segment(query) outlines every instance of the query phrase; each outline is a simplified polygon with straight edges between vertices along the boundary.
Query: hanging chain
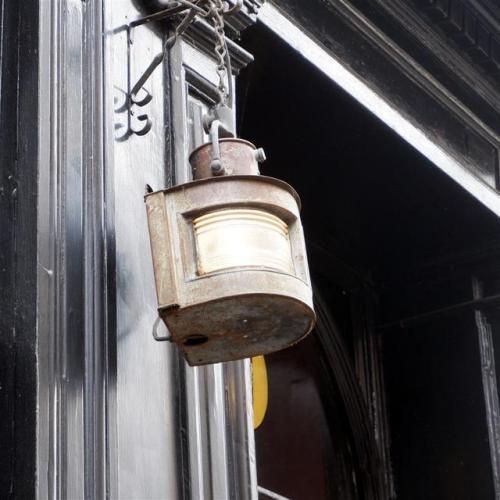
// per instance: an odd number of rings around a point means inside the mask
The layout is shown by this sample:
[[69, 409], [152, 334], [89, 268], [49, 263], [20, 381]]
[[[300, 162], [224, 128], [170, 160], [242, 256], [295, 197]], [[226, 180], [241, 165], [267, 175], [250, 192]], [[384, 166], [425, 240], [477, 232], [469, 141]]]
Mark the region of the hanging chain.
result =
[[219, 80], [218, 84], [219, 98], [218, 104], [221, 105], [227, 104], [228, 96], [228, 90], [226, 84], [226, 82], [229, 77], [227, 63], [228, 53], [224, 27], [224, 15], [225, 13], [223, 0], [210, 0], [210, 15], [213, 21], [216, 36], [215, 47], [215, 53], [217, 61], [217, 69], [216, 69]]
[[[173, 0], [172, 5], [165, 10], [132, 22], [126, 26], [130, 42], [130, 31], [136, 26], [163, 19], [177, 14], [185, 13], [180, 22], [175, 28], [173, 34], [165, 40], [163, 51], [158, 53], [135, 84], [131, 88], [129, 95], [129, 104], [141, 107], [149, 103], [152, 97], [144, 86], [158, 66], [163, 62], [168, 51], [195, 20], [197, 15], [211, 22], [215, 31], [215, 44], [214, 48], [216, 63], [216, 70], [219, 82], [217, 89], [218, 97], [213, 109], [217, 110], [220, 121], [226, 124], [227, 133], [229, 133], [230, 111], [233, 104], [233, 87], [230, 56], [227, 46], [225, 31], [225, 16], [233, 15], [242, 9], [244, 0], [234, 0], [234, 5], [225, 10], [224, 3], [229, 0]], [[148, 124], [139, 132], [133, 132], [139, 134], [146, 134], [150, 129], [151, 125], [148, 119]], [[137, 96], [141, 90], [145, 93], [144, 97]]]
[[[189, 3], [191, 7], [184, 19], [176, 29], [173, 36], [166, 43], [167, 49], [173, 44], [180, 34], [182, 34], [194, 20], [196, 14], [201, 14], [201, 16], [212, 21], [216, 37], [214, 50], [217, 64], [218, 86], [218, 105], [225, 105], [228, 103], [231, 86], [229, 80], [230, 76], [228, 73], [229, 57], [225, 34], [225, 16], [229, 12], [234, 12], [240, 9], [242, 5], [242, 1], [238, 1], [233, 9], [225, 10], [224, 3], [225, 0], [195, 0], [195, 3]], [[204, 12], [201, 6], [203, 6], [207, 9]], [[226, 83], [229, 82], [229, 90]], [[186, 0], [181, 0], [187, 3]]]
[[[174, 13], [176, 9], [183, 8], [187, 11], [182, 20], [176, 27], [172, 36], [166, 39], [164, 49], [161, 53], [157, 54], [147, 69], [138, 81], [133, 87], [131, 91], [132, 100], [135, 101], [138, 92], [144, 85], [158, 65], [164, 60], [165, 52], [173, 46], [180, 35], [182, 35], [194, 21], [197, 14], [204, 18], [211, 20], [215, 31], [215, 56], [217, 61], [218, 89], [218, 105], [223, 105], [227, 104], [232, 90], [229, 71], [230, 63], [225, 34], [225, 15], [231, 14], [238, 11], [242, 5], [242, 0], [238, 0], [232, 9], [225, 10], [224, 5], [224, 0], [176, 0], [176, 6], [171, 9]], [[151, 16], [148, 18], [143, 18], [148, 22], [156, 16]], [[135, 22], [131, 27], [135, 26], [141, 23]], [[229, 85], [225, 85], [227, 81]]]

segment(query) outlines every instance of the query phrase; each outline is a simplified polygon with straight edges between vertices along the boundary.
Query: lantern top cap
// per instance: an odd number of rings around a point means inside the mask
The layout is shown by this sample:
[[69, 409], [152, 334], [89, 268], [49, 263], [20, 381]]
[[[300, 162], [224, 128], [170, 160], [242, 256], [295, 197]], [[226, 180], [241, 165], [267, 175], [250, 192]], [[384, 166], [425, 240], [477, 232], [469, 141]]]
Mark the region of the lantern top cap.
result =
[[[258, 148], [252, 143], [251, 142], [244, 139], [232, 137], [227, 137], [225, 138], [221, 138], [219, 139], [219, 143], [229, 142], [233, 143], [237, 143], [244, 144], [250, 147], [255, 150]], [[191, 161], [191, 158], [196, 155], [199, 151], [205, 148], [206, 148], [207, 144], [211, 144], [210, 143], [206, 143], [199, 146], [193, 150], [192, 151], [189, 156], [189, 160]]]
[[217, 183], [240, 181], [248, 181], [268, 183], [278, 186], [290, 193], [295, 200], [300, 211], [301, 209], [301, 201], [299, 195], [291, 185], [284, 181], [271, 177], [259, 175], [260, 176], [252, 175], [230, 175], [226, 176], [214, 177], [200, 179], [159, 190], [153, 192], [149, 192], [144, 195], [145, 200], [150, 196], [160, 193], [168, 193], [183, 190], [198, 185]]

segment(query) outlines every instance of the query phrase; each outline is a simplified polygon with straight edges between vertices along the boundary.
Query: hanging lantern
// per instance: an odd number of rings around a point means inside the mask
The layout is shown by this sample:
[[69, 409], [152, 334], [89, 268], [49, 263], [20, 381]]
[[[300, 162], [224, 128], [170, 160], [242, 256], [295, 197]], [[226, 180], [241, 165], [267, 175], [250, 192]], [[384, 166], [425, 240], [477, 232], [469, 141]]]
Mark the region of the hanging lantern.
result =
[[190, 158], [195, 181], [145, 195], [160, 315], [170, 332], [171, 340], [178, 345], [191, 366], [239, 359], [269, 353], [294, 344], [310, 332], [315, 320], [303, 233], [299, 213], [299, 198], [295, 191], [283, 181], [258, 175], [257, 159], [263, 159], [263, 153], [248, 142], [233, 137], [217, 141], [220, 150], [214, 160], [213, 143], [205, 144], [192, 153]]
[[[164, 50], [156, 56], [129, 93], [129, 105], [144, 106], [150, 99], [137, 97], [154, 70], [164, 59], [166, 52], [199, 14], [213, 24], [215, 40], [214, 52], [219, 79], [218, 100], [204, 120], [205, 129], [210, 136], [210, 142], [196, 149], [190, 156], [194, 181], [145, 195], [156, 286], [159, 315], [169, 330], [170, 337], [160, 339], [153, 330], [156, 340], [169, 340], [178, 345], [191, 366], [234, 360], [266, 354], [294, 344], [310, 332], [315, 322], [310, 281], [297, 193], [283, 181], [259, 175], [258, 163], [265, 160], [264, 152], [249, 142], [233, 137], [232, 86], [231, 65], [224, 32], [224, 18], [242, 8], [244, 0], [236, 0], [235, 5], [226, 9], [223, 0], [195, 0], [191, 2], [179, 2], [162, 12], [134, 22], [133, 26], [185, 12], [185, 16], [165, 43]], [[141, 116], [147, 122], [144, 128], [131, 131], [139, 135], [147, 134], [152, 126], [146, 115]]]

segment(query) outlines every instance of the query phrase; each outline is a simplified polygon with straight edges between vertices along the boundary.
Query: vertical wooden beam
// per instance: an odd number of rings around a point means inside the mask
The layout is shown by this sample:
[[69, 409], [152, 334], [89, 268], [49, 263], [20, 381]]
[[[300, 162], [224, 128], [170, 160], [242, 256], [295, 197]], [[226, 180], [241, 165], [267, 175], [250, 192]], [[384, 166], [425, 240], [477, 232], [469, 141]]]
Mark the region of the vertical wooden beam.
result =
[[[484, 310], [476, 309], [475, 314], [481, 360], [481, 370], [488, 432], [492, 471], [495, 494], [495, 499], [500, 499], [500, 406], [495, 361], [494, 344], [492, 334], [492, 327]], [[476, 300], [483, 297], [483, 287], [481, 282], [474, 276], [472, 280], [473, 295]]]
[[0, 442], [2, 446], [0, 457], [0, 498], [34, 498], [36, 481], [36, 402], [37, 388], [36, 329], [36, 297], [37, 291], [36, 268], [37, 235], [36, 237], [38, 131], [36, 126], [38, 114], [38, 1], [14, 2], [2, 0], [0, 4], [0, 288], [0, 387]]
[[390, 458], [390, 437], [385, 398], [386, 394], [384, 380], [381, 337], [374, 332], [374, 297], [369, 287], [365, 286], [352, 293], [351, 307], [352, 315], [354, 351], [354, 367], [364, 395], [380, 456], [381, 465], [380, 470], [381, 480], [384, 491], [384, 498], [395, 498], [396, 496]]

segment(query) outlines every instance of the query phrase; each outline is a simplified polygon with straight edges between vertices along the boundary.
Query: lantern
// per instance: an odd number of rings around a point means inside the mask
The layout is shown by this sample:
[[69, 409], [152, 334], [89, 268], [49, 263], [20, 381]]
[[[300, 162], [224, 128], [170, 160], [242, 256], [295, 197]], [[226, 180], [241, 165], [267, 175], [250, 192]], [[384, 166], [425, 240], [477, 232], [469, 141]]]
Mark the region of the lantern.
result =
[[[199, 15], [212, 25], [214, 37], [214, 58], [218, 77], [217, 98], [204, 120], [205, 131], [210, 134], [210, 142], [193, 151], [190, 157], [194, 181], [145, 195], [156, 286], [159, 316], [170, 331], [170, 337], [158, 338], [155, 327], [152, 332], [156, 340], [170, 340], [178, 345], [191, 365], [200, 365], [263, 355], [294, 344], [310, 332], [315, 321], [304, 239], [299, 212], [300, 201], [295, 191], [283, 181], [259, 175], [258, 163], [265, 159], [264, 153], [249, 142], [233, 137], [233, 85], [230, 56], [225, 36], [224, 19], [238, 12], [243, 6], [243, 0], [236, 0], [229, 9], [220, 1], [197, 0], [193, 2], [178, 1], [159, 12], [134, 21], [128, 25], [128, 33], [135, 26], [183, 14], [172, 35], [166, 39], [162, 52], [158, 53], [128, 93], [129, 132], [142, 136], [150, 131], [152, 124], [145, 112], [137, 117], [146, 124], [140, 129], [132, 127], [132, 106], [144, 107], [152, 99], [144, 86], [169, 49]], [[144, 90], [147, 97], [137, 97]]]
[[315, 320], [303, 232], [299, 212], [300, 201], [296, 192], [283, 181], [259, 175], [258, 162], [264, 159], [263, 152], [247, 141], [230, 137], [221, 139], [212, 137], [213, 141], [195, 150], [190, 157], [194, 181], [145, 195], [158, 302], [158, 310], [170, 333], [170, 340], [179, 346], [190, 365], [199, 365], [240, 359], [269, 353], [294, 344], [310, 332]]

